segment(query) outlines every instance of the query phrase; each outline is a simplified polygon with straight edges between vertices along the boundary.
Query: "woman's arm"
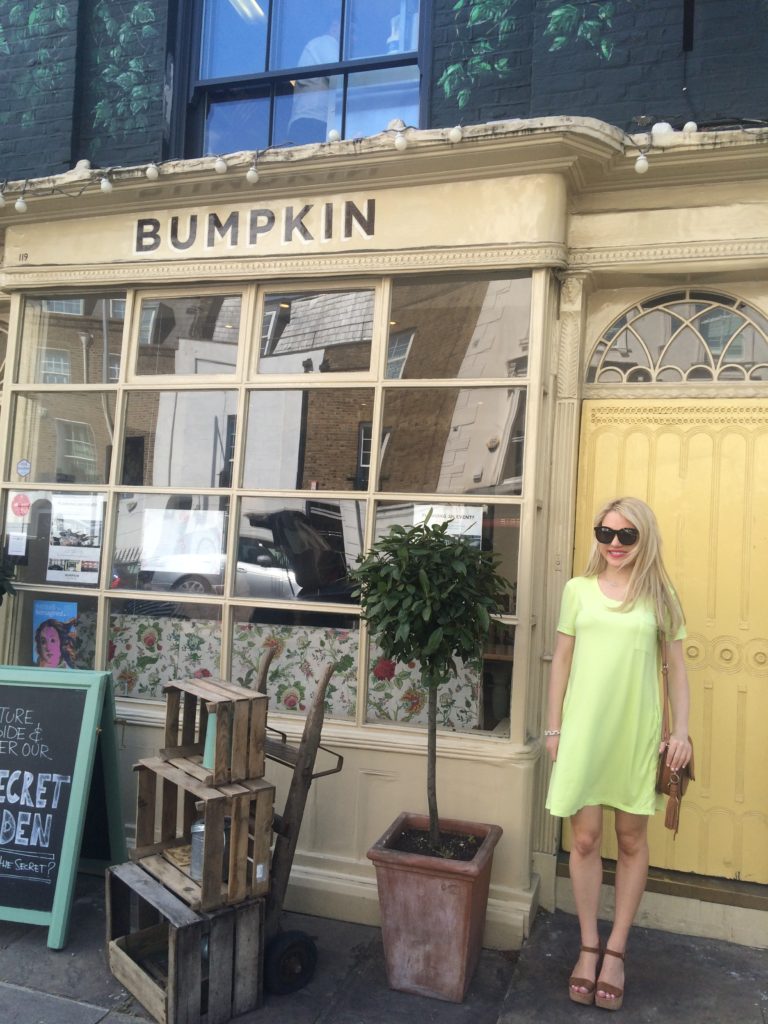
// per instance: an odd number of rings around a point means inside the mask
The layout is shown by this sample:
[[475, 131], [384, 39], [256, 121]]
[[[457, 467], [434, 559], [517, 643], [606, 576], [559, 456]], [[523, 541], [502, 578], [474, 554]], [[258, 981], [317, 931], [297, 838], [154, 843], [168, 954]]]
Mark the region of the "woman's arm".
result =
[[[547, 730], [559, 731], [561, 727], [562, 713], [562, 708], [569, 678], [575, 642], [575, 637], [560, 632], [556, 633], [556, 642], [551, 664], [548, 689]], [[560, 735], [546, 737], [546, 748], [552, 761], [556, 761]]]
[[682, 640], [667, 642], [667, 658], [669, 673], [669, 692], [671, 715], [670, 738], [668, 752], [668, 762], [673, 770], [678, 770], [690, 761], [692, 750], [688, 735], [690, 698], [688, 678], [683, 652]]

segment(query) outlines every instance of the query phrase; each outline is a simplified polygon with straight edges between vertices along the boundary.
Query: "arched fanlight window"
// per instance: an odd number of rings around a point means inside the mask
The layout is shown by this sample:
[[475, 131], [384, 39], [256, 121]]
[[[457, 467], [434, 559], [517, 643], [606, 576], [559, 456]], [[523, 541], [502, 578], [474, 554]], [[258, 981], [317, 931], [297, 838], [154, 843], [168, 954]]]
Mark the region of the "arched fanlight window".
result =
[[744, 301], [723, 294], [691, 289], [649, 298], [633, 306], [612, 322], [596, 344], [587, 367], [586, 382], [593, 384], [708, 382], [718, 381], [743, 382], [768, 381], [768, 318]]

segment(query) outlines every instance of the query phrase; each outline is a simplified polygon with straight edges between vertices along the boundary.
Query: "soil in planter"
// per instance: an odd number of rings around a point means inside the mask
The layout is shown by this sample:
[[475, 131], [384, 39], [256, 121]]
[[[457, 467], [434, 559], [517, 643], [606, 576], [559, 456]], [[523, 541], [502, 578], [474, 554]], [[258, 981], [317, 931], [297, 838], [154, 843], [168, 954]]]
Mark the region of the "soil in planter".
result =
[[436, 849], [431, 843], [428, 830], [414, 829], [405, 829], [390, 843], [390, 848], [403, 852], [463, 861], [472, 861], [482, 842], [482, 837], [478, 837], [471, 834], [440, 832], [440, 843]]

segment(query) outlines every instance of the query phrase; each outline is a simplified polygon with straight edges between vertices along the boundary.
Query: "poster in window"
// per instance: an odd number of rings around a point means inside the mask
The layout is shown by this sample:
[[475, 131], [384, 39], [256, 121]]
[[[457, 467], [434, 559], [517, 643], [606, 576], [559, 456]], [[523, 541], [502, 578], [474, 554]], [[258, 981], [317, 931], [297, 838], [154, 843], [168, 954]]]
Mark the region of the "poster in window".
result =
[[414, 524], [423, 523], [429, 514], [429, 521], [432, 526], [448, 522], [447, 535], [452, 536], [465, 536], [480, 548], [482, 535], [483, 506], [465, 505], [433, 505], [415, 504], [414, 509]]
[[74, 668], [76, 657], [78, 607], [76, 602], [52, 600], [36, 600], [33, 604], [33, 621], [32, 664], [42, 668]]
[[173, 509], [148, 509], [144, 510], [141, 567], [144, 571], [205, 574], [217, 574], [221, 572], [222, 554], [224, 547], [225, 513], [217, 510]]
[[97, 494], [70, 494], [54, 493], [51, 497], [51, 523], [46, 580], [52, 582], [64, 582], [96, 585], [98, 581], [102, 539], [104, 496]]

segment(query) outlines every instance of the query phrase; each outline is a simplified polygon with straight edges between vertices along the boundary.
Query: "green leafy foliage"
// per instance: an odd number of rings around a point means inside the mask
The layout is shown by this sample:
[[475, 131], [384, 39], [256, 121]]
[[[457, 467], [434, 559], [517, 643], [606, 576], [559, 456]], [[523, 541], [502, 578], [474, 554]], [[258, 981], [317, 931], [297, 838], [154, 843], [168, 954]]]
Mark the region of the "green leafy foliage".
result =
[[431, 525], [428, 521], [411, 527], [396, 526], [376, 544], [351, 576], [358, 585], [363, 614], [385, 657], [402, 662], [420, 660], [426, 685], [436, 686], [457, 672], [457, 661], [476, 661], [490, 626], [490, 616], [499, 610], [508, 583], [496, 572], [494, 556], [481, 550], [467, 538], [448, 534], [448, 522]]
[[97, 70], [90, 85], [88, 98], [91, 108], [91, 124], [104, 132], [93, 142], [94, 156], [99, 148], [151, 128], [151, 113], [153, 105], [158, 101], [162, 84], [156, 65], [160, 39], [155, 23], [156, 17], [153, 4], [142, 0], [129, 6], [116, 0], [99, 0], [94, 9], [94, 19], [91, 27], [93, 54]]
[[[561, 50], [569, 45], [583, 42], [594, 52], [599, 59], [609, 61], [613, 55], [614, 45], [610, 35], [613, 28], [613, 20], [618, 2], [580, 2], [562, 3], [558, 0], [547, 0], [553, 9], [549, 13], [545, 35], [551, 38], [550, 52]], [[633, 0], [622, 0], [626, 4], [631, 4]]]
[[437, 849], [439, 833], [435, 784], [437, 709], [436, 691], [440, 684], [458, 673], [458, 662], [478, 664], [491, 623], [491, 616], [501, 611], [502, 599], [510, 585], [497, 571], [494, 555], [482, 551], [466, 537], [450, 535], [448, 522], [433, 524], [428, 520], [410, 527], [394, 526], [385, 537], [379, 540], [351, 574], [365, 619], [385, 658], [404, 663], [419, 661], [429, 694], [427, 788], [432, 843]]
[[455, 97], [459, 108], [466, 107], [478, 82], [484, 77], [503, 79], [510, 73], [509, 58], [505, 50], [516, 28], [516, 21], [513, 10], [518, 0], [457, 0], [453, 7], [456, 24], [456, 39], [452, 46], [452, 55], [455, 59], [445, 67], [437, 83], [443, 90], [446, 98]]
[[[453, 8], [456, 25], [456, 37], [451, 49], [451, 61], [443, 70], [437, 82], [447, 99], [454, 97], [460, 110], [465, 108], [481, 80], [502, 80], [510, 74], [508, 47], [517, 26], [514, 10], [518, 0], [457, 0]], [[599, 60], [610, 61], [614, 53], [613, 20], [620, 6], [632, 6], [635, 0], [617, 0], [613, 2], [582, 0], [567, 2], [560, 0], [542, 0], [547, 9], [544, 35], [550, 39], [549, 52], [563, 51], [570, 47], [586, 45]]]
[[[66, 64], [58, 58], [71, 41], [68, 31], [71, 27], [69, 6], [63, 3], [39, 2], [32, 4], [0, 0], [0, 54], [9, 57], [16, 54], [23, 54], [25, 59], [15, 64], [8, 86], [12, 96], [23, 105], [22, 125], [28, 129], [35, 125], [39, 112], [56, 99], [65, 85]], [[0, 125], [9, 123], [15, 115], [11, 110], [1, 110]], [[13, 104], [13, 110], [17, 110], [19, 105]]]

